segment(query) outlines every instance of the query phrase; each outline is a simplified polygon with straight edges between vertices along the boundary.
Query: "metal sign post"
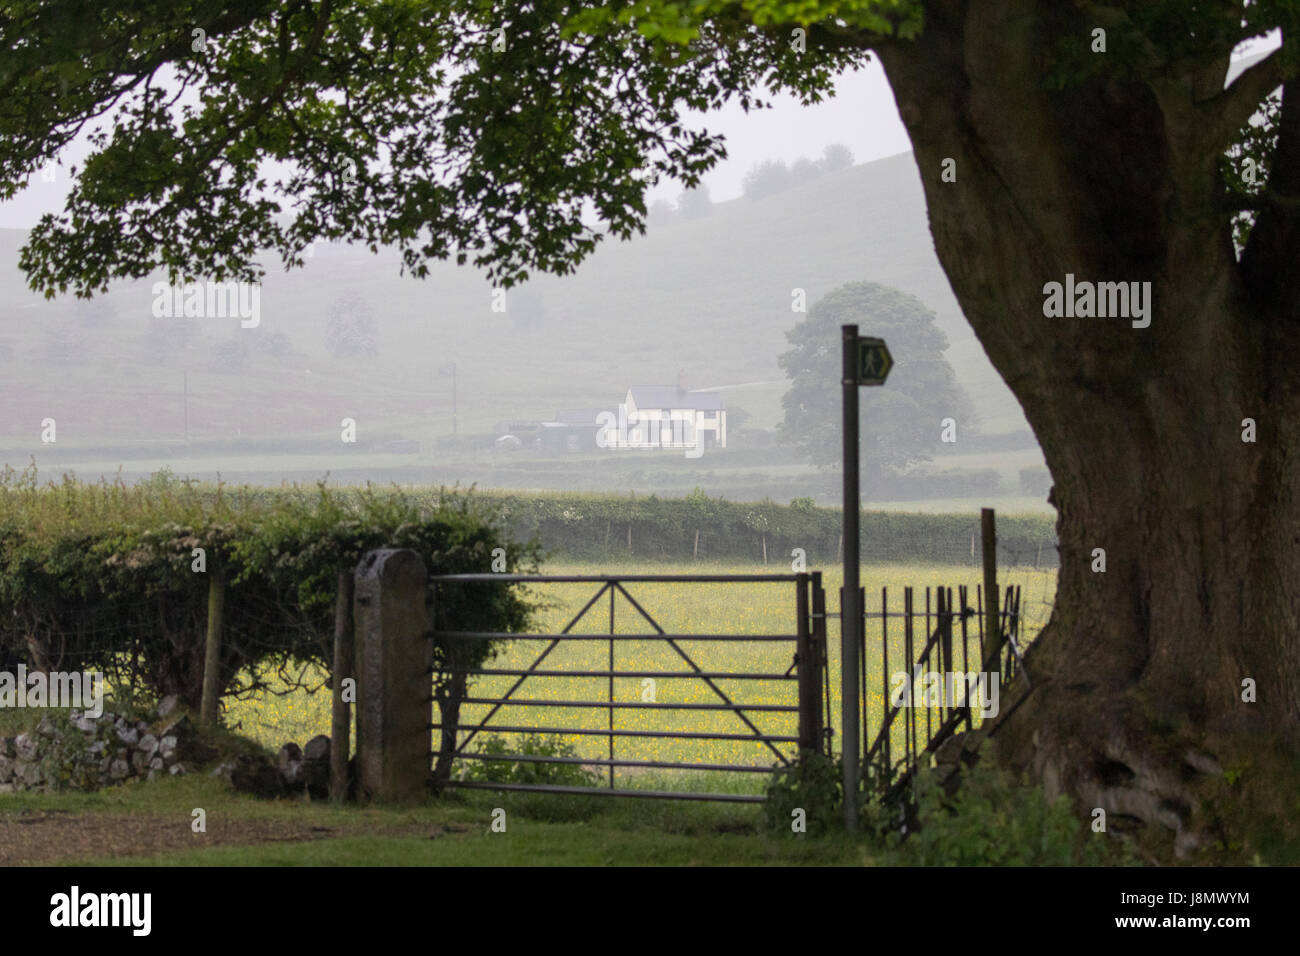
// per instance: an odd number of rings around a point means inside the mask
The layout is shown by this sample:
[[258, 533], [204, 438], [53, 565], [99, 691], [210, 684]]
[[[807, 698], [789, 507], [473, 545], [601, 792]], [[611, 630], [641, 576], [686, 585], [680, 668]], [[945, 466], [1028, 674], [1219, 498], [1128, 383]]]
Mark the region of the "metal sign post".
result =
[[883, 339], [859, 336], [857, 325], [842, 325], [843, 453], [843, 586], [841, 608], [841, 707], [844, 807], [844, 820], [847, 831], [856, 831], [858, 823], [859, 735], [859, 649], [862, 644], [863, 607], [859, 607], [860, 513], [859, 462], [859, 386], [882, 385], [894, 363]]

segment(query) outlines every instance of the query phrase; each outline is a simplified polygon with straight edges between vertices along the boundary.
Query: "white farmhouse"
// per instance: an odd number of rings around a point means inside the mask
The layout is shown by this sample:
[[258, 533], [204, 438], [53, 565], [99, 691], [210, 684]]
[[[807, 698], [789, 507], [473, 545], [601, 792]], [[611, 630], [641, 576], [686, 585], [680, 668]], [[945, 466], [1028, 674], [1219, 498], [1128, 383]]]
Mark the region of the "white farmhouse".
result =
[[608, 443], [606, 447], [691, 449], [709, 447], [726, 447], [726, 408], [721, 396], [715, 392], [688, 390], [679, 386], [631, 386], [618, 410], [617, 440]]

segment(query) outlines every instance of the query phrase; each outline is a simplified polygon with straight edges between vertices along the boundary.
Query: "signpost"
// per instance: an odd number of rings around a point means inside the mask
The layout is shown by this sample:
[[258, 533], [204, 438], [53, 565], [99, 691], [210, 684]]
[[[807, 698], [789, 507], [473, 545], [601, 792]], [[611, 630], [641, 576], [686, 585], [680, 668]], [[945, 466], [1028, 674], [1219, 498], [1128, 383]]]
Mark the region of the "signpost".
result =
[[858, 816], [857, 798], [859, 771], [859, 648], [862, 642], [863, 609], [859, 605], [860, 513], [859, 464], [859, 387], [883, 385], [894, 361], [882, 339], [858, 335], [858, 326], [842, 325], [843, 451], [843, 587], [841, 605], [841, 647], [842, 747], [845, 826], [851, 832], [857, 830]]

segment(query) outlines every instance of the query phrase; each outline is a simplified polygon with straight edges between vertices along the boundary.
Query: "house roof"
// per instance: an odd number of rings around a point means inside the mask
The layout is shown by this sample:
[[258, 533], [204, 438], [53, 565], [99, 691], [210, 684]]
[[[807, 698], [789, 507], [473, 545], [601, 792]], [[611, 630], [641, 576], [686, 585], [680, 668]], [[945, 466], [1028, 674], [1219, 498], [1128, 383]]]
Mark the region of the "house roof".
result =
[[714, 392], [690, 391], [674, 386], [630, 386], [629, 391], [637, 408], [642, 409], [680, 409], [687, 408], [706, 411], [725, 410], [725, 404], [719, 394]]

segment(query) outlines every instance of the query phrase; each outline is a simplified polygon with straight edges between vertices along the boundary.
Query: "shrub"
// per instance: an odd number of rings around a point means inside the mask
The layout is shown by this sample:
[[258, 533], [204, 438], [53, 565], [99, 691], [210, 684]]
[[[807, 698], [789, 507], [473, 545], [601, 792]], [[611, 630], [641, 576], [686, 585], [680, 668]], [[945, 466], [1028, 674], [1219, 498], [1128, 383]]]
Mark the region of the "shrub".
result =
[[952, 796], [948, 795], [934, 770], [922, 770], [916, 781], [915, 820], [919, 826], [902, 841], [893, 833], [887, 842], [901, 850], [902, 861], [924, 866], [969, 866], [974, 865], [1023, 866], [1109, 865], [1134, 862], [1125, 847], [1103, 833], [1095, 833], [1073, 810], [1067, 797], [1061, 796], [1049, 804], [1041, 789], [1015, 777], [989, 759], [981, 759], [977, 765], [962, 772], [961, 785]]
[[774, 832], [794, 835], [793, 823], [796, 812], [802, 810], [808, 835], [820, 835], [839, 824], [843, 802], [842, 763], [817, 751], [803, 750], [796, 761], [789, 765], [776, 767], [765, 788], [764, 813], [768, 827]]
[[[918, 773], [913, 790], [914, 802], [905, 815], [903, 805], [883, 802], [884, 785], [877, 766], [867, 767], [858, 797], [860, 830], [890, 852], [895, 862], [927, 866], [1014, 865], [1111, 865], [1135, 862], [1127, 847], [1101, 833], [1096, 833], [1074, 812], [1066, 796], [1048, 804], [1041, 789], [1013, 776], [996, 764], [989, 748], [976, 765], [964, 769], [956, 792], [948, 795], [938, 774], [930, 768]], [[791, 834], [792, 812], [803, 809], [809, 836], [839, 829], [843, 808], [842, 762], [820, 753], [804, 751], [796, 763], [775, 770], [767, 785], [764, 811], [768, 826], [775, 832]], [[910, 832], [899, 827], [905, 818], [910, 821]]]
[[[600, 785], [600, 775], [580, 764], [549, 762], [495, 760], [469, 760], [462, 776], [463, 780], [498, 783], [590, 787]], [[497, 756], [537, 756], [572, 759], [579, 757], [575, 748], [557, 735], [542, 735], [529, 733], [518, 740], [514, 747], [506, 740], [498, 735], [491, 735], [476, 749], [476, 753]]]
[[[97, 789], [99, 777], [98, 768], [99, 758], [90, 752], [87, 739], [71, 722], [65, 711], [51, 710], [46, 717], [53, 725], [52, 735], [46, 742], [39, 762], [47, 791], [60, 792], [69, 790], [90, 791]], [[120, 745], [107, 720], [96, 726], [96, 738], [104, 744], [103, 755], [110, 758], [115, 757]]]
[[[579, 764], [500, 760], [467, 760], [461, 779], [476, 781], [511, 784], [540, 784], [594, 788], [602, 782], [600, 774]], [[550, 822], [571, 822], [585, 820], [604, 809], [600, 796], [506, 791], [498, 798], [507, 807], [523, 816]], [[528, 734], [519, 738], [512, 744], [497, 735], [490, 735], [476, 751], [486, 754], [577, 758], [577, 751], [557, 735]]]

